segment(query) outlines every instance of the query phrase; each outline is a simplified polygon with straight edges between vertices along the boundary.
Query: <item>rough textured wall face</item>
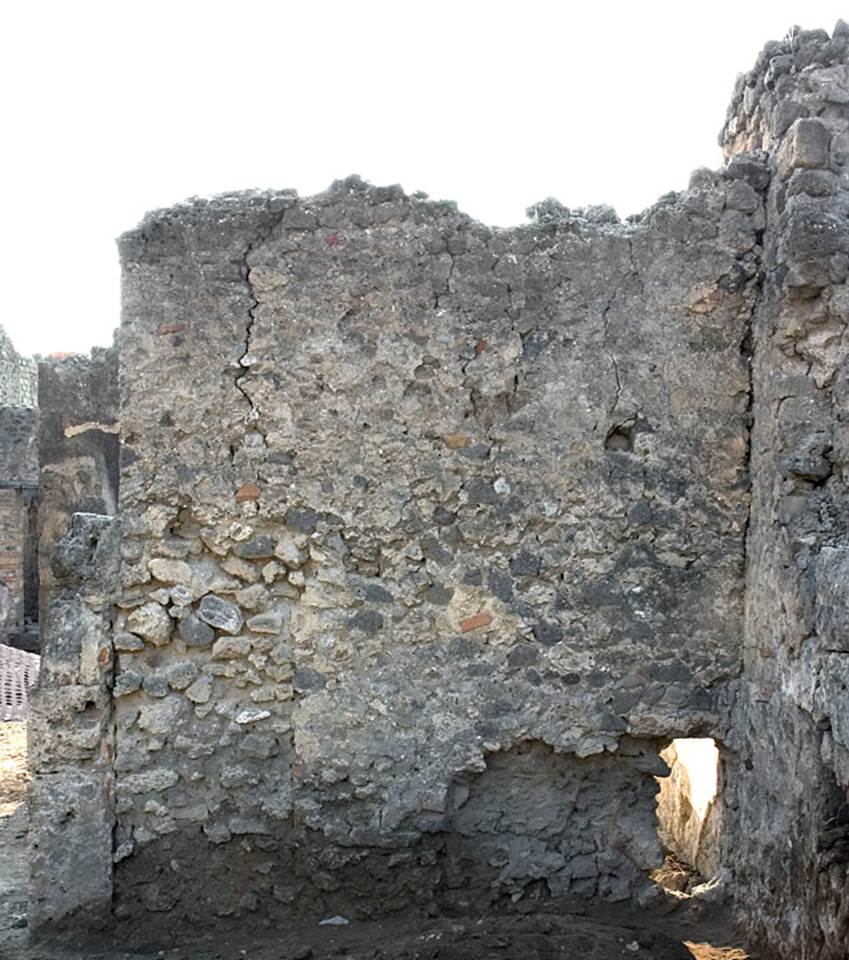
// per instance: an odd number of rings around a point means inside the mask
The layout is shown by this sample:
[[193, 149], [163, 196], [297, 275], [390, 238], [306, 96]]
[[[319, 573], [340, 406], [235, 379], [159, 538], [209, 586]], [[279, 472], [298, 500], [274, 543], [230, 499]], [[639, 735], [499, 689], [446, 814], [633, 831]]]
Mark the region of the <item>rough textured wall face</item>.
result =
[[849, 556], [846, 468], [849, 447], [847, 389], [849, 302], [849, 28], [842, 24], [831, 39], [821, 31], [803, 33], [784, 44], [772, 45], [742, 83], [725, 141], [731, 150], [752, 138], [770, 147], [771, 184], [768, 195], [764, 290], [754, 322], [752, 469], [752, 518], [749, 531], [745, 648], [746, 682], [728, 728], [742, 765], [730, 776], [733, 814], [728, 820], [727, 858], [741, 893], [739, 903], [755, 942], [772, 943], [778, 956], [839, 960], [849, 955], [849, 736], [847, 584]]
[[31, 486], [38, 483], [38, 447], [37, 440], [38, 412], [34, 407], [14, 406], [0, 406], [0, 483], [12, 486]]
[[[634, 777], [622, 737], [642, 738], [642, 775], [651, 786], [625, 814], [624, 832], [654, 837], [656, 750], [672, 736], [716, 730], [720, 683], [738, 673], [746, 490], [748, 379], [743, 349], [756, 292], [763, 168], [741, 162], [722, 174], [699, 174], [688, 193], [668, 198], [628, 226], [570, 215], [552, 203], [540, 205], [536, 224], [494, 232], [441, 205], [348, 179], [317, 198], [238, 194], [155, 214], [122, 240], [125, 300], [121, 342], [123, 578], [116, 678], [119, 821], [117, 887], [155, 908], [203, 912], [291, 900], [308, 877], [327, 902], [404, 897], [399, 877], [411, 876], [421, 891], [442, 889], [446, 867], [445, 837], [456, 835], [450, 785], [493, 762], [509, 766], [517, 744], [534, 739], [573, 759], [601, 755], [611, 796]], [[628, 868], [614, 864], [601, 838], [593, 851], [562, 849], [545, 869], [510, 878], [510, 891], [541, 881], [564, 892], [590, 888], [625, 896], [660, 855], [655, 841], [631, 851]], [[214, 895], [187, 876], [157, 874], [155, 862], [196, 843], [201, 828], [210, 858], [248, 876], [238, 891]], [[278, 849], [266, 871], [263, 850]]]
[[70, 917], [79, 926], [99, 925], [111, 919], [113, 836], [115, 820], [114, 760], [115, 756], [112, 688], [113, 660], [112, 623], [120, 557], [119, 527], [114, 518], [78, 513], [70, 521], [68, 534], [52, 553], [54, 579], [51, 599], [43, 623], [45, 640], [38, 683], [29, 700], [28, 731], [28, 756], [32, 779], [29, 798], [30, 892], [28, 919], [31, 931], [67, 924]]
[[29, 358], [20, 356], [15, 349], [4, 329], [0, 325], [0, 407], [32, 407], [36, 405], [37, 382], [37, 368], [35, 362]]
[[118, 416], [117, 351], [94, 348], [90, 356], [74, 355], [39, 363], [39, 445], [40, 475], [39, 538], [40, 606], [43, 616], [56, 590], [51, 560], [57, 543], [68, 532], [70, 516], [75, 513], [114, 515], [117, 509], [118, 457]]
[[[677, 735], [715, 735], [722, 744], [722, 795], [710, 827], [721, 826], [723, 872], [754, 947], [801, 960], [846, 960], [849, 737], [846, 691], [846, 351], [849, 195], [849, 27], [840, 23], [833, 36], [810, 31], [768, 48], [738, 89], [724, 136], [728, 163], [624, 226], [599, 209], [573, 213], [545, 200], [528, 227], [492, 232], [442, 205], [348, 179], [305, 201], [290, 193], [232, 195], [156, 213], [122, 240], [125, 310], [120, 340], [121, 522], [78, 514], [55, 556], [46, 663], [33, 718], [33, 927], [83, 911], [105, 918], [139, 917], [145, 931], [218, 915], [369, 914], [548, 894], [629, 897], [659, 858], [654, 799], [659, 750]], [[64, 834], [55, 829], [67, 810], [75, 814]]]
[[30, 548], [34, 546], [35, 534], [31, 520], [35, 509], [38, 471], [37, 431], [38, 423], [38, 410], [27, 406], [0, 406], [0, 584], [8, 593], [4, 604], [6, 617], [0, 615], [0, 636], [8, 643], [26, 645], [25, 622], [34, 612], [30, 600], [31, 586], [30, 577], [35, 567], [34, 558], [29, 555]]
[[38, 471], [37, 427], [38, 415], [35, 405], [36, 370], [34, 362], [18, 355], [4, 330], [0, 326], [0, 584], [6, 597], [0, 599], [5, 615], [0, 615], [0, 637], [5, 637], [6, 642], [22, 642], [25, 617], [29, 612], [25, 584], [28, 548], [32, 539], [29, 521]]

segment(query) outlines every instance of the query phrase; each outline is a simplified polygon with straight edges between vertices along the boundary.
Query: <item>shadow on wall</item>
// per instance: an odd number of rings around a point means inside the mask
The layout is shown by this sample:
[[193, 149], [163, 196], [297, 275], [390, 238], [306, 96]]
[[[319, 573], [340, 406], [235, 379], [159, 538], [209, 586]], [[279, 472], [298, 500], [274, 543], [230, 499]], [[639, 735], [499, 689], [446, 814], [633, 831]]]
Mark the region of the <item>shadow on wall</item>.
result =
[[447, 844], [447, 886], [473, 897], [474, 893], [517, 900], [527, 897], [596, 897], [617, 901], [629, 898], [646, 885], [649, 871], [660, 864], [663, 854], [658, 838], [655, 808], [656, 776], [666, 772], [655, 742], [624, 739], [617, 751], [581, 758], [571, 754], [559, 754], [540, 741], [529, 741], [488, 757], [486, 770], [475, 779], [454, 782], [449, 800], [450, 828]]

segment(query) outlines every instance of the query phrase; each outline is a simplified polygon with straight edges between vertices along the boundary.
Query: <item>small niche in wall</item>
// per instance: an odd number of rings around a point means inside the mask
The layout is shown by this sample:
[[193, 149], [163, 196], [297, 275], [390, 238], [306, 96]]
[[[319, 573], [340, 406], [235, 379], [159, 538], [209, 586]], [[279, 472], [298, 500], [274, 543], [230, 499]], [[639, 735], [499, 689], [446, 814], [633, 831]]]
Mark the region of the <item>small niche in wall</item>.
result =
[[605, 439], [605, 449], [613, 451], [626, 452], [632, 452], [634, 449], [634, 437], [636, 425], [636, 419], [632, 418], [610, 428]]

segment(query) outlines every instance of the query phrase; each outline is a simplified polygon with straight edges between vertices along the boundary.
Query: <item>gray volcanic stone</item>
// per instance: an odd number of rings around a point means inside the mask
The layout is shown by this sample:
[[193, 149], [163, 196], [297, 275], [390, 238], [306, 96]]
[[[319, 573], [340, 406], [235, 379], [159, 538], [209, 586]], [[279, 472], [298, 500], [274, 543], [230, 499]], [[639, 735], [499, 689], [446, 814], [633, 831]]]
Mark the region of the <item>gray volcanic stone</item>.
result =
[[196, 615], [192, 614], [179, 621], [178, 632], [180, 636], [188, 646], [193, 646], [202, 647], [211, 646], [214, 640], [214, 631], [208, 624], [203, 622]]
[[201, 600], [198, 610], [198, 617], [207, 624], [214, 628], [230, 634], [237, 634], [241, 629], [244, 623], [244, 618], [238, 606], [213, 595], [207, 595]]
[[276, 544], [275, 539], [271, 536], [264, 534], [253, 537], [245, 543], [238, 546], [235, 550], [236, 555], [245, 559], [264, 559], [273, 557], [275, 554], [275, 548]]

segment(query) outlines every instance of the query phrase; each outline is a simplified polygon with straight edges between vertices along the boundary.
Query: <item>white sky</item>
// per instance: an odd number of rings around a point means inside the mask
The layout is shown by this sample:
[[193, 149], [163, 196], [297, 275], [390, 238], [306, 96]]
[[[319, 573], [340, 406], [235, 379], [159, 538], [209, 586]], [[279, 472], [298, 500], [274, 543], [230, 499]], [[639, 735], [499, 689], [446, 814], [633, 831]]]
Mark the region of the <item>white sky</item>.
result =
[[849, 17], [846, 0], [648, 2], [597, 0], [426, 0], [310, 0], [266, 2], [243, 0], [26, 1], [5, 5], [0, 43], [3, 148], [4, 222], [0, 234], [5, 280], [0, 319], [21, 352], [81, 350], [109, 342], [119, 317], [118, 268], [114, 239], [152, 208], [170, 205], [189, 196], [252, 187], [297, 188], [303, 195], [323, 190], [332, 180], [355, 172], [378, 184], [397, 183], [457, 202], [469, 214], [497, 226], [520, 223], [527, 206], [551, 194], [569, 206], [608, 202], [623, 216], [641, 209], [669, 190], [683, 188], [692, 169], [721, 163], [716, 140], [737, 74], [750, 68], [764, 41], [781, 38], [792, 24], [831, 29], [839, 16]]

